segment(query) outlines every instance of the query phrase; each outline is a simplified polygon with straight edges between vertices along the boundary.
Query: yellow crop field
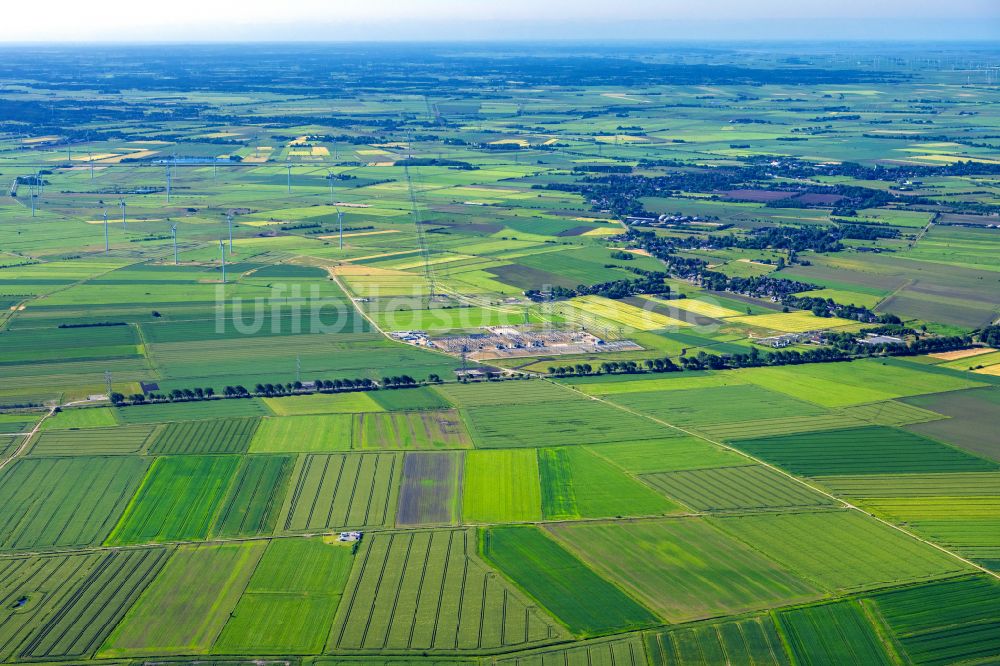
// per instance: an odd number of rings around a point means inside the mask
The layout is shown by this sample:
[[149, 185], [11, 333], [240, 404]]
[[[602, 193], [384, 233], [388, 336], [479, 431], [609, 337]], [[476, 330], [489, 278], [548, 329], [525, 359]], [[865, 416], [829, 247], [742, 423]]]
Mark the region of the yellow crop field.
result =
[[817, 317], [810, 312], [801, 311], [796, 312], [730, 317], [728, 321], [742, 323], [761, 328], [788, 333], [798, 333], [816, 330], [824, 330], [859, 325], [856, 321], [832, 317], [828, 318]]
[[628, 304], [597, 296], [584, 296], [569, 301], [570, 305], [578, 309], [638, 330], [653, 330], [674, 327], [686, 327], [691, 325], [686, 322]]
[[714, 318], [738, 317], [743, 313], [727, 308], [696, 299], [678, 299], [669, 301], [669, 306], [682, 310], [696, 314]]

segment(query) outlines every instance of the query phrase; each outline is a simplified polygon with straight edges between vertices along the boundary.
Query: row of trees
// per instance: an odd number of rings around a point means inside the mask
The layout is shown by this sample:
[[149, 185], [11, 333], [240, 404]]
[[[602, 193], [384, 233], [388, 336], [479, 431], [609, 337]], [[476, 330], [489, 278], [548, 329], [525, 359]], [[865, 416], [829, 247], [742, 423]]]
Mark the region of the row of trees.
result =
[[549, 374], [556, 376], [578, 376], [594, 374], [636, 374], [707, 370], [721, 370], [742, 368], [850, 361], [859, 358], [879, 356], [907, 356], [954, 350], [968, 347], [973, 341], [971, 336], [952, 336], [919, 338], [904, 344], [865, 344], [857, 342], [857, 334], [830, 334], [828, 341], [833, 345], [805, 350], [782, 350], [762, 352], [758, 347], [750, 347], [746, 353], [730, 354], [711, 354], [703, 351], [691, 356], [680, 356], [678, 366], [671, 358], [648, 359], [641, 362], [633, 361], [610, 361], [602, 363], [596, 373], [589, 364], [548, 368]]
[[617, 300], [640, 294], [669, 294], [671, 290], [665, 281], [668, 275], [664, 272], [648, 271], [637, 269], [631, 270], [641, 276], [636, 279], [624, 279], [590, 285], [578, 285], [575, 289], [567, 288], [556, 285], [544, 291], [535, 289], [527, 290], [523, 293], [531, 300], [537, 302], [560, 300], [586, 295], [597, 295], [607, 298]]
[[[211, 400], [219, 397], [227, 399], [284, 396], [317, 392], [322, 393], [329, 393], [409, 388], [420, 386], [422, 382], [408, 375], [382, 377], [380, 382], [367, 378], [326, 380], [318, 379], [309, 387], [300, 381], [285, 383], [256, 383], [252, 391], [241, 385], [227, 385], [218, 397], [212, 387], [185, 389], [174, 389], [167, 393], [137, 393], [127, 396], [119, 392], [113, 392], [108, 398], [116, 406], [166, 402], [181, 402]], [[429, 374], [426, 383], [441, 383], [442, 379], [436, 374]]]

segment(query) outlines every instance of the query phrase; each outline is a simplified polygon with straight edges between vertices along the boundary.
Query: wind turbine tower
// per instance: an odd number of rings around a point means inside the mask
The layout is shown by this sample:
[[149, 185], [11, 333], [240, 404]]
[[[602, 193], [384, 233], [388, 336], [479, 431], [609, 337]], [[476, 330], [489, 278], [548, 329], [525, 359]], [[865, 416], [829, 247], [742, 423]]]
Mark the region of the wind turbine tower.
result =
[[229, 251], [231, 255], [233, 251], [233, 237], [232, 226], [233, 216], [231, 212], [227, 216], [228, 229], [229, 241]]
[[334, 175], [332, 170], [328, 168], [328, 174], [330, 189], [330, 205], [335, 205], [334, 180]]
[[171, 227], [171, 233], [173, 242], [174, 260], [174, 264], [177, 265], [178, 263], [177, 235], [177, 224], [173, 224]]
[[226, 270], [225, 249], [223, 241], [220, 238], [219, 243], [220, 253], [222, 264], [222, 283], [225, 284], [226, 282]]
[[103, 217], [105, 237], [105, 253], [109, 252], [109, 239], [108, 218], [107, 211], [105, 208], [103, 212]]
[[119, 205], [121, 209], [122, 219], [123, 231], [127, 231], [126, 208], [126, 202], [123, 196], [119, 201]]
[[286, 166], [287, 170], [287, 193], [291, 195], [291, 170], [292, 168], [290, 164]]
[[339, 249], [343, 250], [343, 213], [338, 207], [337, 211], [339, 228]]
[[166, 168], [166, 196], [167, 204], [171, 203], [170, 202], [171, 192], [171, 170], [170, 165], [171, 164], [167, 163]]

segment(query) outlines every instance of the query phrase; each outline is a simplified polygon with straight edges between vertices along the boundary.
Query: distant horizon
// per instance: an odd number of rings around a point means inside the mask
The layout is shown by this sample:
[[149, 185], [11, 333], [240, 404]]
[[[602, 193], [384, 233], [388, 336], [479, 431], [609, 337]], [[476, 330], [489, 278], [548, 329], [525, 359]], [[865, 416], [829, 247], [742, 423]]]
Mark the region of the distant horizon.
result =
[[729, 41], [733, 40], [772, 41], [824, 40], [843, 41], [975, 41], [1000, 40], [1000, 4], [991, 0], [952, 0], [945, 5], [934, 0], [841, 0], [836, 3], [799, 2], [795, 0], [760, 0], [752, 5], [736, 0], [704, 0], [696, 5], [678, 0], [620, 0], [613, 4], [567, 0], [505, 0], [495, 3], [454, 0], [412, 0], [404, 5], [392, 0], [366, 0], [363, 4], [342, 0], [334, 5], [324, 0], [299, 0], [292, 6], [247, 4], [236, 0], [176, 0], [168, 6], [135, 4], [124, 0], [93, 0], [87, 3], [54, 0], [45, 7], [44, 21], [33, 6], [18, 3], [6, 9], [0, 29], [0, 44], [75, 43], [179, 43], [452, 42], [567, 41], [588, 40]]

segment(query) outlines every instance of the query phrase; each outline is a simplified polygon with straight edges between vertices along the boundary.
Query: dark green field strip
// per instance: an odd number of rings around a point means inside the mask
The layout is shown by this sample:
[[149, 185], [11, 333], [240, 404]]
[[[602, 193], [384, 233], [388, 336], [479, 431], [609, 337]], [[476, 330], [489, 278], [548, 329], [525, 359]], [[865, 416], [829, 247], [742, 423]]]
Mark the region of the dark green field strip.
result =
[[758, 617], [645, 634], [645, 642], [650, 663], [683, 666], [705, 666], [711, 664], [733, 664], [786, 666], [791, 663], [771, 616], [767, 615]]
[[650, 415], [669, 423], [684, 426], [714, 425], [744, 421], [800, 416], [816, 416], [827, 414], [826, 410], [813, 404], [755, 386], [736, 385], [706, 388], [677, 390], [665, 394], [661, 391], [614, 394], [606, 398], [611, 401]]
[[25, 361], [50, 358], [76, 358], [82, 355], [103, 357], [108, 354], [114, 355], [118, 350], [131, 348], [131, 354], [136, 353], [135, 346], [140, 342], [135, 326], [123, 325], [80, 328], [59, 328], [55, 327], [22, 331], [8, 331], [3, 333], [4, 360], [13, 361]]
[[802, 506], [818, 506], [835, 504], [834, 500], [797, 482], [778, 472], [760, 465], [753, 465], [641, 475], [641, 479], [653, 488], [673, 499], [679, 500], [693, 509], [701, 511], [720, 511], [746, 509], [784, 508]]
[[93, 654], [131, 606], [156, 575], [168, 558], [169, 552], [163, 548], [150, 548], [109, 552], [90, 573], [84, 582], [72, 591], [68, 598], [26, 645], [21, 653], [21, 657], [37, 660], [67, 658], [83, 658]]
[[114, 545], [181, 540], [198, 540], [207, 537], [217, 511], [230, 486], [240, 461], [239, 456], [171, 456], [156, 459], [128, 508], [107, 541]]
[[[639, 635], [634, 634], [625, 638], [612, 640], [598, 640], [575, 646], [569, 647], [535, 649], [523, 654], [497, 659], [495, 663], [501, 666], [647, 666], [646, 654]], [[673, 663], [664, 661], [655, 663]]]
[[405, 454], [395, 523], [400, 526], [431, 525], [454, 525], [458, 520], [460, 492], [464, 459], [462, 452], [454, 451], [436, 452], [410, 452]]
[[92, 428], [76, 430], [51, 430], [43, 431], [36, 436], [29, 452], [30, 456], [74, 456], [97, 455], [126, 455], [142, 453], [156, 431], [156, 427], [151, 425], [137, 425], [111, 428]]
[[294, 463], [294, 456], [261, 456], [246, 456], [216, 520], [212, 533], [218, 536], [246, 536], [269, 535], [273, 533]]
[[499, 527], [486, 530], [482, 535], [483, 556], [529, 594], [577, 635], [591, 635], [635, 629], [657, 624], [658, 620], [652, 613], [595, 573], [568, 551], [534, 527]]
[[768, 462], [781, 466], [794, 473], [810, 476], [846, 474], [855, 475], [893, 473], [955, 472], [962, 471], [990, 471], [1000, 468], [997, 463], [975, 456], [912, 433], [888, 427], [873, 426], [869, 427], [736, 441], [734, 446]]
[[[273, 337], [277, 339], [284, 336], [307, 334], [311, 333], [308, 318], [288, 312], [275, 317], [269, 312], [259, 315], [252, 312], [244, 314], [229, 313], [219, 321], [214, 314], [203, 319], [146, 323], [141, 325], [143, 336], [149, 343], [168, 343], [242, 339], [248, 337]], [[324, 307], [330, 308], [323, 315], [338, 316], [345, 332], [368, 332], [371, 326], [364, 318], [359, 316], [348, 301], [324, 298]], [[339, 305], [339, 311], [333, 314]]]
[[112, 457], [30, 458], [20, 459], [0, 472], [0, 548], [11, 550], [93, 545], [104, 540], [127, 505], [148, 467], [147, 459], [131, 456], [110, 456]]
[[568, 452], [565, 448], [538, 449], [538, 464], [540, 480], [543, 517], [547, 519], [563, 519], [579, 517], [573, 484]]
[[158, 435], [150, 448], [151, 453], [160, 455], [173, 454], [225, 454], [246, 453], [261, 419], [252, 417], [236, 419], [222, 419], [207, 421], [190, 421], [167, 424]]
[[502, 448], [575, 445], [662, 438], [668, 428], [643, 417], [625, 412], [610, 405], [592, 400], [573, 400], [516, 405], [499, 405], [487, 407], [471, 407], [461, 411], [478, 448]]
[[836, 603], [793, 610], [778, 613], [777, 617], [797, 663], [806, 666], [822, 666], [838, 664], [890, 665], [894, 663], [888, 654], [875, 630], [858, 601], [844, 601]]
[[298, 466], [281, 529], [288, 531], [300, 531], [318, 529], [375, 527], [387, 525], [392, 521], [399, 463], [398, 454], [367, 454], [352, 453], [327, 455], [313, 454], [305, 456]]
[[879, 594], [873, 597], [881, 614], [914, 664], [988, 663], [1000, 653], [1000, 582], [986, 575], [945, 581]]
[[328, 649], [473, 651], [538, 645], [565, 636], [555, 624], [474, 557], [476, 533], [467, 530], [439, 530], [399, 533], [379, 533], [365, 538], [334, 627]]
[[93, 552], [64, 555], [30, 556], [0, 558], [0, 659], [8, 660], [28, 636], [37, 631], [43, 619], [62, 606], [70, 595], [104, 557], [102, 553]]
[[262, 400], [252, 399], [217, 399], [208, 401], [192, 402], [161, 403], [121, 408], [117, 409], [117, 417], [122, 424], [140, 423], [166, 423], [178, 421], [193, 421], [197, 420], [245, 417], [270, 416], [271, 412]]

